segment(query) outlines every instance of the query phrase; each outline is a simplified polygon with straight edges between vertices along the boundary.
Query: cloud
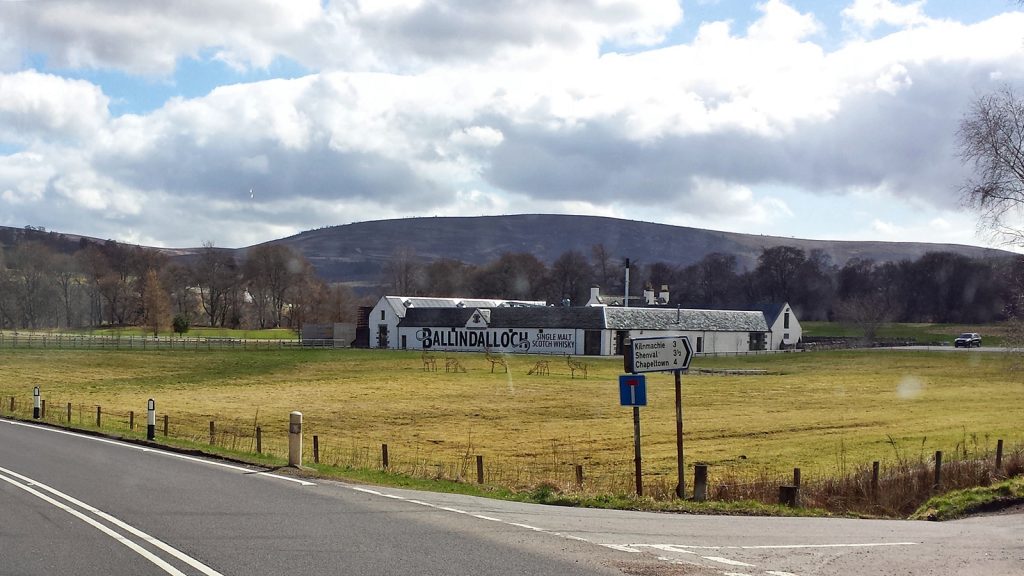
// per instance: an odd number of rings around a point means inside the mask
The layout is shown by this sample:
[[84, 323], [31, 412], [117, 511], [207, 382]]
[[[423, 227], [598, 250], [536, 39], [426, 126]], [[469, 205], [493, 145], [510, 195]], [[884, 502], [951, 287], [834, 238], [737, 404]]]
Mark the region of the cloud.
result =
[[920, 0], [904, 4], [900, 4], [891, 0], [856, 0], [841, 12], [847, 27], [866, 33], [871, 31], [880, 25], [885, 25], [902, 28], [926, 24], [931, 21], [924, 13], [925, 0]]
[[0, 2], [0, 31], [18, 45], [25, 54], [45, 54], [50, 66], [67, 69], [115, 69], [145, 75], [169, 75], [181, 57], [195, 57], [208, 52], [216, 59], [238, 67], [253, 66], [266, 68], [278, 55], [286, 55], [279, 45], [304, 33], [323, 16], [319, 0], [290, 0], [283, 2], [268, 0], [226, 0], [213, 3], [200, 3], [180, 0], [158, 3], [95, 0], [86, 3], [73, 0], [48, 0], [44, 2]]
[[[0, 157], [0, 213], [16, 208], [26, 224], [86, 223], [112, 238], [130, 227], [166, 244], [195, 244], [207, 238], [227, 246], [347, 221], [410, 215], [571, 211], [697, 224], [708, 221], [746, 225], [796, 217], [798, 207], [758, 190], [779, 185], [818, 195], [854, 194], [868, 189], [882, 198], [906, 198], [942, 208], [954, 207], [963, 169], [955, 159], [955, 125], [970, 99], [999, 81], [1024, 79], [1024, 14], [1011, 13], [972, 25], [906, 17], [913, 5], [855, 2], [846, 17], [851, 21], [894, 25], [901, 13], [910, 27], [873, 40], [859, 39], [829, 50], [817, 42], [823, 26], [817, 18], [778, 0], [760, 3], [757, 20], [742, 31], [725, 22], [704, 22], [689, 44], [658, 45], [682, 15], [677, 3], [600, 0], [515, 2], [300, 2], [293, 13], [269, 1], [206, 7], [172, 2], [159, 13], [149, 4], [126, 7], [125, 22], [151, 23], [155, 38], [137, 32], [115, 39], [119, 20], [97, 17], [115, 6], [101, 1], [89, 15], [70, 2], [0, 3], [0, 22], [15, 32], [22, 50], [43, 52], [71, 67], [116, 67], [139, 73], [166, 73], [182, 55], [206, 53], [237, 66], [261, 66], [282, 55], [324, 66], [306, 76], [222, 86], [199, 98], [175, 98], [148, 114], [110, 116], [109, 99], [97, 85], [29, 70], [0, 76], [0, 141], [17, 144], [16, 152]], [[226, 24], [233, 10], [246, 10], [238, 24]]]
[[38, 140], [61, 141], [78, 140], [95, 134], [108, 119], [107, 107], [110, 101], [97, 86], [84, 81], [73, 80], [30, 70], [11, 74], [0, 74], [0, 141], [23, 144]]

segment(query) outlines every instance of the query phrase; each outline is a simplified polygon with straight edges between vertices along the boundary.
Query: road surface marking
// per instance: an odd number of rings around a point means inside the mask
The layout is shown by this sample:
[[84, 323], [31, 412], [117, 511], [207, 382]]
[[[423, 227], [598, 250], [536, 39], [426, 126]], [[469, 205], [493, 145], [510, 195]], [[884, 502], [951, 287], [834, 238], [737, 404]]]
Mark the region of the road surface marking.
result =
[[263, 476], [296, 483], [302, 486], [316, 486], [315, 483], [296, 478], [256, 470], [244, 467], [176, 453], [161, 449], [156, 449], [143, 446], [139, 446], [121, 441], [87, 435], [59, 429], [4, 419], [0, 419], [1, 422], [62, 434], [121, 447], [183, 460], [215, 466], [245, 473]]
[[767, 571], [766, 574], [773, 576], [798, 576], [796, 575], [788, 572], [776, 571]]
[[679, 544], [634, 544], [638, 546], [681, 552], [688, 550], [739, 550], [804, 549], [827, 548], [863, 548], [919, 545], [919, 542], [892, 542], [888, 543], [852, 543], [818, 544], [769, 545], [723, 546], [689, 545]]
[[619, 551], [623, 552], [636, 553], [641, 553], [641, 551], [629, 545], [603, 544], [599, 544], [602, 546], [610, 549]]
[[[127, 537], [79, 511], [35, 489], [39, 488], [100, 517], [195, 568], [208, 576], [224, 576], [218, 572], [194, 558], [112, 516], [42, 483], [7, 469], [0, 467], [0, 479], [78, 518], [121, 543], [172, 576], [187, 576], [176, 568]], [[18, 483], [13, 478], [26, 482], [27, 484]]]
[[732, 566], [750, 567], [754, 567], [755, 565], [743, 562], [737, 561], [732, 560], [720, 557], [710, 556], [700, 556], [704, 559]]
[[692, 550], [686, 549], [682, 547], [669, 544], [654, 544], [650, 545], [637, 545], [642, 546], [654, 548], [659, 550], [679, 553], [686, 554], [698, 554]]

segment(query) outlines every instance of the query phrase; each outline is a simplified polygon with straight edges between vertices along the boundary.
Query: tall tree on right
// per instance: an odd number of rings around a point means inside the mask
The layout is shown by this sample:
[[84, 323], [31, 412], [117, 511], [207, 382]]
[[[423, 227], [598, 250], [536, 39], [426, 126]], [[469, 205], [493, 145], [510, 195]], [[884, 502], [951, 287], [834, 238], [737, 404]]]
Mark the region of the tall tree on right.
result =
[[957, 134], [958, 153], [961, 160], [973, 168], [973, 174], [963, 185], [961, 191], [964, 203], [978, 211], [980, 218], [980, 227], [989, 230], [996, 238], [1009, 244], [1024, 245], [1024, 231], [1019, 227], [1024, 211], [1024, 99], [1008, 84], [993, 92], [982, 96], [973, 102], [965, 117], [961, 120]]

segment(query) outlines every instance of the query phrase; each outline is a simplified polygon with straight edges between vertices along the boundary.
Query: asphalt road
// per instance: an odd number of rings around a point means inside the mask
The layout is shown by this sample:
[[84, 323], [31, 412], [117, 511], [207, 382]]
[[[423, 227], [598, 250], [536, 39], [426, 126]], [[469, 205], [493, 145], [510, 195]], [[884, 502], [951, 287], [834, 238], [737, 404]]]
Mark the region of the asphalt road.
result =
[[1012, 514], [941, 523], [831, 519], [693, 516], [551, 507], [298, 478], [0, 419], [0, 575], [103, 574], [173, 575], [348, 574], [487, 575], [510, 574], [591, 574], [757, 576], [877, 574], [1024, 575], [1024, 515]]

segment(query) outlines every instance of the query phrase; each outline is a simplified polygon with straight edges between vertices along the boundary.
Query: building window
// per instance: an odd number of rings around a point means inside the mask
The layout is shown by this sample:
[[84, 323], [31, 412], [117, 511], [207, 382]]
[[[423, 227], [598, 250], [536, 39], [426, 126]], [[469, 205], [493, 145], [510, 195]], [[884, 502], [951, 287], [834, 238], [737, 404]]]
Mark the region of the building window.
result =
[[697, 337], [696, 340], [696, 353], [702, 353], [703, 351], [703, 337]]
[[385, 311], [383, 310], [381, 310], [381, 321], [384, 321], [385, 319]]
[[787, 312], [784, 315], [784, 329], [789, 329], [790, 327], [790, 314], [791, 313]]
[[790, 334], [788, 333], [784, 333], [783, 337], [784, 341], [788, 341], [790, 338]]

